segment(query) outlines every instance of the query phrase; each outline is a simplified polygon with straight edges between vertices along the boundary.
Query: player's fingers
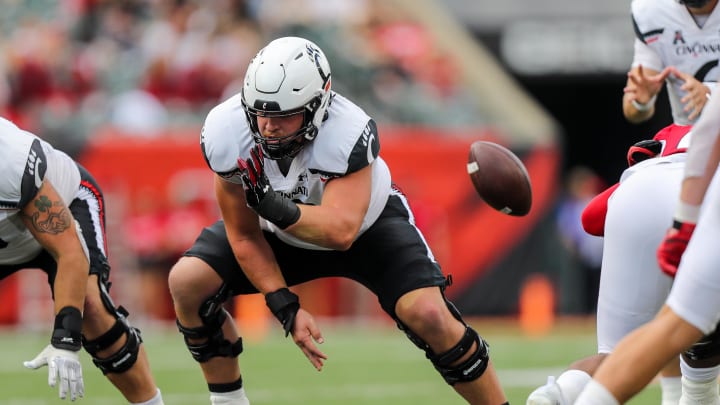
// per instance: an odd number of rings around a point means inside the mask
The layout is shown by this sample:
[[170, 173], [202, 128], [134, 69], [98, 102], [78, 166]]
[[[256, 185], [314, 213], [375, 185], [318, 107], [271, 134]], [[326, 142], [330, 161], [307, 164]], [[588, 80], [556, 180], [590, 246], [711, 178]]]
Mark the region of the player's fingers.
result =
[[46, 359], [46, 358], [38, 356], [32, 360], [28, 361], [24, 361], [23, 364], [26, 368], [33, 369], [37, 369], [47, 364]]
[[307, 336], [301, 340], [297, 343], [300, 348], [305, 352], [317, 357], [324, 359], [328, 357], [314, 344], [312, 336]]
[[701, 108], [696, 108], [692, 113], [688, 115], [688, 117], [690, 120], [694, 120], [699, 114], [701, 110]]
[[323, 353], [318, 351], [317, 349], [314, 351], [309, 348], [303, 348], [304, 353], [316, 370], [321, 371], [324, 364], [324, 362], [327, 358]]
[[314, 322], [309, 325], [309, 326], [308, 330], [313, 340], [320, 344], [324, 344], [324, 338], [322, 335], [322, 333], [315, 323]]
[[65, 399], [67, 396], [67, 394], [70, 390], [70, 380], [69, 371], [67, 365], [63, 364], [58, 365], [59, 372], [60, 386], [59, 390], [60, 394], [60, 398]]
[[58, 371], [56, 362], [54, 359], [50, 359], [47, 363], [48, 367], [48, 385], [51, 387], [55, 387], [57, 382], [57, 373]]
[[640, 85], [641, 79], [635, 75], [631, 73], [628, 73], [628, 78], [629, 82], [636, 86], [636, 87]]
[[663, 81], [669, 76], [672, 74], [675, 74], [676, 70], [672, 67], [666, 67], [666, 68], [662, 70], [659, 74], [653, 77], [653, 80], [659, 81]]
[[77, 397], [78, 387], [78, 381], [77, 370], [75, 367], [71, 367], [73, 368], [70, 368], [68, 373], [70, 398], [73, 402]]
[[80, 398], [84, 397], [84, 384], [82, 370], [81, 366], [78, 363], [76, 366], [76, 373], [77, 381], [76, 386], [77, 394]]

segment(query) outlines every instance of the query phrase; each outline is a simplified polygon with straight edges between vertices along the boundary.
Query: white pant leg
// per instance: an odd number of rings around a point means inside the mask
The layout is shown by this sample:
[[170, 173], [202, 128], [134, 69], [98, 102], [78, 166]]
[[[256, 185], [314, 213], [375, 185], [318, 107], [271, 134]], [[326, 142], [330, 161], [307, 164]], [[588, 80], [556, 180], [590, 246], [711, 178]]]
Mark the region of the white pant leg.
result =
[[650, 159], [655, 162], [647, 161], [626, 171], [621, 184], [609, 200], [606, 220], [603, 257], [597, 316], [598, 353], [610, 353], [625, 335], [653, 318], [665, 301], [672, 285], [672, 279], [662, 273], [657, 264], [656, 251], [667, 230], [671, 225], [682, 179], [684, 162]]
[[712, 332], [720, 319], [720, 184], [720, 177], [717, 173], [706, 195], [698, 223], [690, 242], [683, 256], [676, 276], [675, 283], [669, 296], [667, 302], [676, 314], [702, 331], [706, 334]]

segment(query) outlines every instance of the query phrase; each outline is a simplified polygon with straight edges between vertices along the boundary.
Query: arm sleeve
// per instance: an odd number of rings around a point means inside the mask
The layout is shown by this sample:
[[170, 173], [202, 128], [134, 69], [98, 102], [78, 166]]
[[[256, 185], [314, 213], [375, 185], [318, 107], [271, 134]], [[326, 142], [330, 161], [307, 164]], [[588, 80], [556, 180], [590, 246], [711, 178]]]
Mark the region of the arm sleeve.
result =
[[652, 69], [656, 71], [662, 71], [664, 67], [661, 59], [657, 52], [648, 45], [640, 40], [636, 38], [634, 42], [634, 54], [631, 67], [636, 67], [641, 64], [645, 68]]
[[604, 236], [604, 228], [607, 211], [609, 197], [616, 190], [620, 183], [615, 184], [593, 198], [584, 209], [581, 215], [581, 220], [583, 228], [587, 233], [596, 236]]

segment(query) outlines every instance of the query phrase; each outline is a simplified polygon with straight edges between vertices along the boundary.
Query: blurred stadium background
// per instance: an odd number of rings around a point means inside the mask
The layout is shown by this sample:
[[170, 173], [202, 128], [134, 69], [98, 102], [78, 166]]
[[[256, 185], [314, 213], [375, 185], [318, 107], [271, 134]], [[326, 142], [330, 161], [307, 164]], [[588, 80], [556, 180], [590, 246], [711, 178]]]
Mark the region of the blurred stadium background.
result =
[[[380, 127], [382, 150], [400, 187], [407, 193], [437, 258], [456, 283], [447, 292], [465, 314], [474, 318], [493, 347], [493, 355], [513, 403], [523, 403], [527, 393], [574, 358], [594, 352], [593, 289], [602, 244], [577, 233], [577, 210], [589, 196], [615, 181], [624, 167], [627, 146], [652, 134], [670, 120], [665, 103], [658, 103], [658, 112], [650, 122], [632, 127], [621, 116], [621, 95], [633, 50], [628, 1], [489, 0], [0, 0], [0, 113], [73, 155], [95, 174], [106, 195], [113, 296], [131, 311], [131, 321], [144, 329], [150, 357], [169, 403], [203, 403], [206, 397], [200, 374], [175, 331], [165, 280], [169, 267], [202, 228], [216, 217], [210, 174], [200, 154], [197, 135], [209, 108], [235, 92], [252, 55], [271, 38], [287, 35], [305, 36], [321, 46], [332, 63], [335, 90], [350, 96], [376, 118]], [[258, 387], [257, 403], [367, 403], [450, 403], [454, 398], [429, 365], [388, 322], [368, 292], [345, 280], [329, 279], [296, 288], [305, 306], [324, 320], [327, 341], [340, 341], [330, 352], [341, 370], [328, 369], [320, 378], [302, 375], [310, 370], [291, 345], [283, 344], [262, 302], [251, 296], [229, 304], [252, 344], [242, 357]], [[0, 372], [10, 388], [0, 391], [0, 403], [50, 403], [51, 393], [37, 387], [43, 378], [28, 379], [19, 361], [43, 347], [52, 313], [46, 281], [39, 271], [24, 271], [0, 283], [0, 340], [14, 349]], [[535, 204], [527, 217], [508, 217], [485, 206], [475, 194], [465, 172], [468, 144], [477, 139], [495, 140], [516, 152], [529, 168]], [[89, 398], [97, 385], [103, 394], [91, 403], [121, 403], [88, 364]], [[637, 401], [656, 399], [653, 389]], [[306, 379], [318, 384], [291, 385]]]

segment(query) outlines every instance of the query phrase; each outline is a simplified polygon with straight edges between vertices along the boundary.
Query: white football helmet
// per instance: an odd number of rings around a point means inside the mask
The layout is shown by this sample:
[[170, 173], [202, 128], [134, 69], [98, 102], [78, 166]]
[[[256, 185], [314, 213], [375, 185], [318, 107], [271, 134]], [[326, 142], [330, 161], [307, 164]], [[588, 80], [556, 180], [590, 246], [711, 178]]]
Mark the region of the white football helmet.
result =
[[[251, 62], [246, 74], [242, 91], [242, 103], [256, 143], [261, 146], [267, 158], [276, 159], [295, 156], [308, 141], [312, 141], [316, 137], [319, 128], [326, 116], [331, 97], [331, 73], [329, 64], [322, 50], [311, 41], [296, 37], [284, 37], [272, 41], [257, 54]], [[257, 116], [270, 117], [281, 117], [304, 113], [304, 120], [301, 128], [296, 132], [281, 138], [268, 139], [262, 136], [257, 125]]]

